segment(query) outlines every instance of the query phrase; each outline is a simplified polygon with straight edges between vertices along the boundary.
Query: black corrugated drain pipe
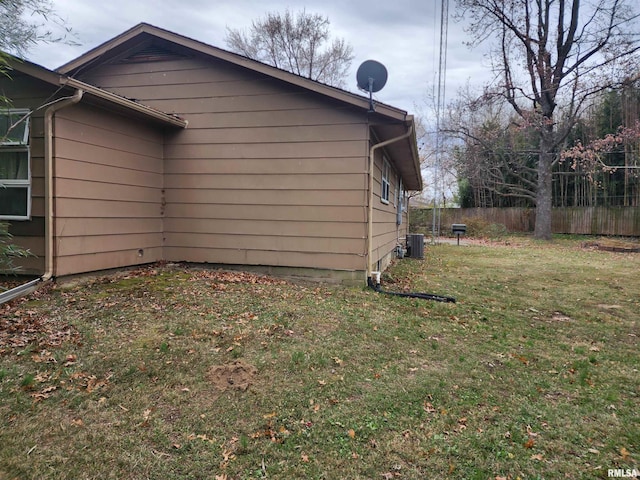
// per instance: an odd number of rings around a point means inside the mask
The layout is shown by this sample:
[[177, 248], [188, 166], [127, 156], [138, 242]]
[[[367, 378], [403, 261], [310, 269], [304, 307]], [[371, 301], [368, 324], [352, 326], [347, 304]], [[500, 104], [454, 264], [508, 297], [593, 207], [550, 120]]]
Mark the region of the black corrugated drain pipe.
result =
[[435, 294], [428, 293], [408, 292], [391, 292], [383, 290], [382, 289], [379, 283], [377, 283], [370, 277], [368, 277], [368, 286], [377, 292], [396, 296], [414, 298], [418, 298], [422, 299], [435, 301], [449, 303], [456, 303], [456, 299], [453, 297]]

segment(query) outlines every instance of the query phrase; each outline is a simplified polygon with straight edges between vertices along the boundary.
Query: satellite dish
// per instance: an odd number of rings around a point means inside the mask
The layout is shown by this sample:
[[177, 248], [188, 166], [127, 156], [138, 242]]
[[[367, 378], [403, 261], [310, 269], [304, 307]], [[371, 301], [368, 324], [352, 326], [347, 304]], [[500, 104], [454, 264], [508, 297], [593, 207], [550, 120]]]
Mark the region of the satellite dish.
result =
[[357, 84], [360, 89], [369, 93], [370, 105], [370, 112], [375, 111], [373, 103], [372, 93], [380, 91], [385, 86], [388, 76], [386, 67], [380, 62], [373, 60], [367, 60], [360, 65], [356, 74]]
[[381, 63], [374, 60], [367, 60], [361, 64], [357, 71], [356, 75], [358, 87], [363, 90], [369, 92], [378, 92], [385, 86], [388, 76], [386, 67]]

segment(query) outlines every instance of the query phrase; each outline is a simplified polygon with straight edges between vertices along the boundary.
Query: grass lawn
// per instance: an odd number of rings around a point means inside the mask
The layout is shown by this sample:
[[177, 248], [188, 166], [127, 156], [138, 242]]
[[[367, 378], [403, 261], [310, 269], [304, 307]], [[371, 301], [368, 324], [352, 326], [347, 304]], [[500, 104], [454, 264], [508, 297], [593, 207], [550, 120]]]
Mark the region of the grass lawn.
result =
[[500, 244], [463, 246], [443, 245], [427, 247], [424, 260], [402, 259], [383, 277], [385, 289], [429, 292], [457, 297], [455, 304], [389, 296], [366, 289], [286, 282], [278, 279], [173, 265], [154, 266], [70, 286], [58, 286], [0, 307], [0, 479], [445, 479], [550, 479], [607, 478], [608, 469], [640, 469], [640, 362], [638, 352], [640, 329], [640, 254], [603, 252], [582, 247], [579, 240], [558, 238], [549, 244], [515, 236]]

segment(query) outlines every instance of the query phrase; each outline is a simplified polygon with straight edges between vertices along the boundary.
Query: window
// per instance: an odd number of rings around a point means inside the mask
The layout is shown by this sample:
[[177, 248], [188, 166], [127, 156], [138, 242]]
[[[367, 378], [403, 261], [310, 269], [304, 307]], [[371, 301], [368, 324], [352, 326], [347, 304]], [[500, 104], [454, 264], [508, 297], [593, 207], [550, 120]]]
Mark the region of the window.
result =
[[397, 204], [397, 225], [401, 225], [403, 222], [403, 214], [406, 210], [405, 203], [405, 198], [402, 179], [399, 177], [398, 183], [397, 196], [396, 194]]
[[390, 166], [388, 161], [385, 157], [383, 160], [382, 176], [381, 183], [381, 202], [389, 204], [390, 183], [389, 179], [390, 175]]
[[406, 211], [405, 202], [405, 194], [402, 180], [403, 179], [399, 178], [399, 182], [397, 194], [398, 207], [401, 212], [402, 212]]
[[30, 215], [31, 199], [31, 188], [29, 138], [29, 110], [11, 109], [9, 110], [0, 110], [0, 219], [14, 219], [21, 220], [28, 219]]

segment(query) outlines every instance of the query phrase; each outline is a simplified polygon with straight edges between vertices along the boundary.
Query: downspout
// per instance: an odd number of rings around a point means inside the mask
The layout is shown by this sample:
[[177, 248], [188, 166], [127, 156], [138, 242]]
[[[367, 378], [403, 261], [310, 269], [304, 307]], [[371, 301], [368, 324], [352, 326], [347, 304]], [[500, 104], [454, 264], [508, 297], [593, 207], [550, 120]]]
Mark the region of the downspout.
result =
[[41, 278], [41, 282], [47, 282], [53, 277], [54, 251], [53, 244], [54, 236], [53, 221], [54, 223], [53, 200], [53, 116], [59, 110], [68, 106], [79, 103], [82, 98], [84, 93], [82, 89], [77, 89], [74, 95], [50, 106], [45, 112], [45, 176], [45, 272]]
[[375, 151], [378, 149], [406, 138], [412, 134], [413, 130], [413, 126], [411, 123], [407, 132], [399, 136], [379, 143], [371, 146], [369, 157], [368, 182], [368, 216], [367, 220], [368, 224], [367, 249], [367, 283], [379, 283], [379, 271], [376, 279], [372, 278], [373, 272], [373, 263], [372, 259], [373, 253], [373, 173], [375, 162]]
[[0, 294], [0, 304], [4, 303], [16, 298], [32, 293], [53, 277], [54, 237], [54, 232], [53, 223], [54, 219], [53, 208], [53, 116], [58, 110], [77, 103], [81, 101], [84, 91], [78, 88], [74, 95], [61, 99], [47, 108], [44, 117], [44, 137], [45, 187], [45, 272], [41, 277]]

